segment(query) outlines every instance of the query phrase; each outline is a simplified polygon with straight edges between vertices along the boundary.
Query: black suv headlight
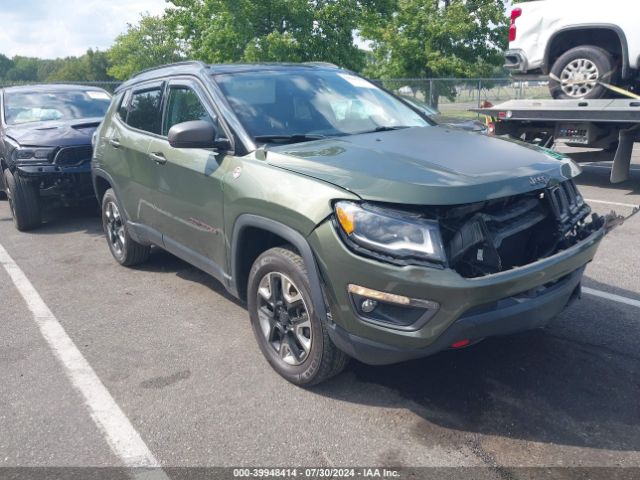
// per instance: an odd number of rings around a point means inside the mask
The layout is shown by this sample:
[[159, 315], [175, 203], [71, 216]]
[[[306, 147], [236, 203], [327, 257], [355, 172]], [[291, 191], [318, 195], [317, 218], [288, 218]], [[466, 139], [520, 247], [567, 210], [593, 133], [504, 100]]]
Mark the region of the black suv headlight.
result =
[[350, 241], [367, 250], [399, 259], [408, 260], [412, 258], [430, 262], [445, 263], [446, 258], [438, 222], [426, 219], [414, 214], [366, 204], [362, 204], [346, 201], [339, 201], [334, 205], [336, 217], [342, 231]]
[[36, 161], [40, 162], [47, 161], [51, 161], [55, 148], [39, 147], [20, 147], [13, 151], [14, 159], [17, 161]]

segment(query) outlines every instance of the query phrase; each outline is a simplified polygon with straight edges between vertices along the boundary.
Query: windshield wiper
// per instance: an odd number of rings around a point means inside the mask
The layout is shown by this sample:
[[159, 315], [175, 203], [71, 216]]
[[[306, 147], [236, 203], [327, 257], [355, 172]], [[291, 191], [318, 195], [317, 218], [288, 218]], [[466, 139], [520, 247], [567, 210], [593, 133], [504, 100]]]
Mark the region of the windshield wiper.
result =
[[259, 135], [254, 137], [256, 141], [261, 142], [300, 142], [316, 140], [322, 139], [327, 137], [325, 135], [315, 134], [291, 134], [287, 135], [283, 134], [275, 134], [271, 135]]
[[355, 133], [353, 134], [355, 135], [381, 132], [398, 130], [403, 129], [412, 128], [409, 126], [379, 126], [374, 129]]

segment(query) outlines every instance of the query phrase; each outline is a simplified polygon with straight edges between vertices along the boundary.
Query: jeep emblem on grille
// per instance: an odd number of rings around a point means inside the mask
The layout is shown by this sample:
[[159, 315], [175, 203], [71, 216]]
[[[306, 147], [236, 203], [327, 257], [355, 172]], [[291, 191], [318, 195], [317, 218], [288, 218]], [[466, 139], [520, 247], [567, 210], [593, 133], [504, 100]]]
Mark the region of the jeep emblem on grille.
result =
[[529, 183], [533, 186], [542, 184], [546, 185], [550, 179], [549, 176], [545, 175], [537, 175], [539, 176], [535, 176], [529, 177]]

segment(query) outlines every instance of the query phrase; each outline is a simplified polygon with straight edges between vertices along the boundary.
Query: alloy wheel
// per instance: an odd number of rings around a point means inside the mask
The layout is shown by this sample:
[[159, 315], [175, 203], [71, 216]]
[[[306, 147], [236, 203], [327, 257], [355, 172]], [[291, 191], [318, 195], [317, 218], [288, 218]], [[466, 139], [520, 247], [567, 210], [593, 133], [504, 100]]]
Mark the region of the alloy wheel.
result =
[[594, 62], [588, 59], [583, 58], [572, 61], [565, 66], [560, 75], [560, 79], [562, 91], [567, 95], [574, 98], [581, 98], [587, 95], [598, 85], [598, 81], [600, 77], [600, 73], [598, 68]]
[[295, 366], [302, 364], [310, 354], [312, 342], [312, 328], [308, 310], [300, 290], [291, 279], [279, 272], [269, 272], [260, 281], [257, 293], [258, 316], [261, 330], [267, 341], [282, 361], [290, 365]]
[[125, 246], [125, 236], [124, 225], [117, 205], [113, 202], [108, 202], [105, 208], [105, 219], [106, 223], [105, 228], [108, 240], [114, 252], [119, 256], [123, 254]]

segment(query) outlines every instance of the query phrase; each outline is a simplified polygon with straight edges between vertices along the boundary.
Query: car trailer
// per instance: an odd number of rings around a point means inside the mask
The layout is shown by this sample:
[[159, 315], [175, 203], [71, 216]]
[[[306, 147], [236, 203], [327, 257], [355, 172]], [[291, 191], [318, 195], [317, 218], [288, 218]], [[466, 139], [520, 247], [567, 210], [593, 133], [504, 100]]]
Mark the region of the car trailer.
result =
[[630, 165], [634, 144], [640, 141], [640, 98], [626, 99], [568, 100], [512, 100], [498, 105], [472, 109], [490, 119], [489, 134], [499, 136], [505, 135], [547, 148], [551, 148], [557, 143], [564, 143], [569, 146], [602, 149], [602, 152], [570, 155], [575, 160], [581, 162], [592, 161], [613, 161], [610, 178], [611, 184], [626, 181], [630, 176]]

